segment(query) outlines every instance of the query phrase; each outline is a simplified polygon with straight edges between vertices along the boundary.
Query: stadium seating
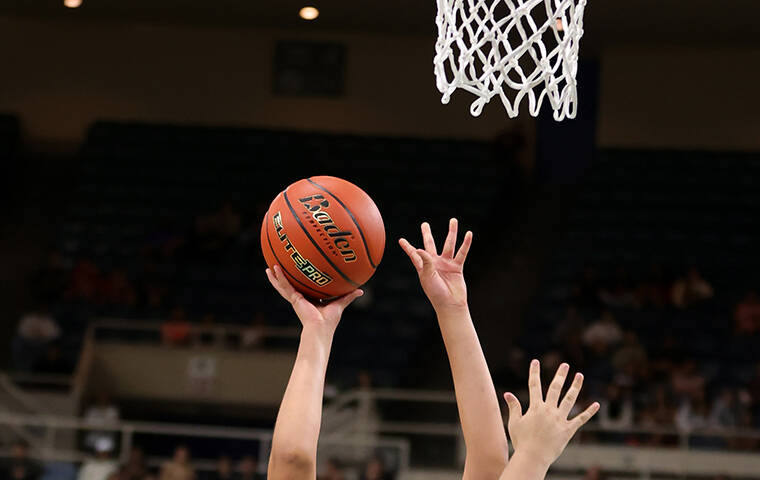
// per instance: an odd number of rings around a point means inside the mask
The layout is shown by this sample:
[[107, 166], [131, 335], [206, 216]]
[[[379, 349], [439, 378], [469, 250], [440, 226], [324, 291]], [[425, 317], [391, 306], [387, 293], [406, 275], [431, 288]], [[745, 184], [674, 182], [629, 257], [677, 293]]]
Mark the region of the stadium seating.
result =
[[655, 263], [672, 276], [683, 274], [692, 265], [714, 286], [715, 297], [697, 308], [681, 309], [671, 308], [611, 309], [622, 327], [636, 331], [649, 351], [656, 352], [665, 337], [674, 338], [682, 358], [694, 358], [726, 384], [746, 382], [759, 357], [754, 349], [741, 348], [740, 342], [732, 342], [734, 307], [750, 288], [758, 288], [757, 277], [760, 260], [756, 253], [760, 232], [752, 226], [760, 216], [760, 155], [739, 153], [615, 150], [601, 152], [578, 189], [576, 201], [544, 275], [543, 283], [527, 322], [523, 344], [528, 351], [543, 352], [555, 347], [549, 333], [565, 314], [572, 287], [577, 284], [585, 267], [593, 268], [603, 280], [621, 266], [634, 278], [644, 279]]
[[[171, 257], [155, 256], [150, 277], [172, 291], [167, 307], [182, 305], [196, 318], [211, 312], [222, 322], [250, 323], [255, 312], [265, 312], [272, 325], [292, 325], [294, 321], [287, 305], [272, 292], [266, 283], [259, 247], [260, 220], [271, 199], [288, 184], [305, 176], [327, 174], [346, 178], [361, 186], [374, 198], [384, 216], [387, 233], [386, 253], [380, 269], [369, 285], [373, 306], [360, 310], [338, 330], [333, 372], [351, 384], [358, 370], [370, 370], [379, 385], [396, 385], [423, 331], [432, 326], [430, 306], [417, 291], [416, 278], [396, 242], [401, 235], [419, 239], [419, 221], [429, 220], [440, 233], [450, 216], [457, 216], [477, 233], [490, 211], [497, 211], [505, 222], [509, 217], [509, 196], [521, 179], [511, 161], [511, 152], [498, 151], [492, 144], [470, 141], [406, 139], [260, 130], [100, 123], [92, 127], [82, 154], [80, 178], [77, 193], [60, 228], [58, 244], [68, 259], [90, 259], [105, 272], [120, 268], [137, 282], [145, 280], [146, 251], [176, 237], [190, 244], [197, 215], [214, 211], [227, 202], [243, 216], [242, 232], [221, 250], [201, 256], [181, 248]], [[162, 316], [166, 311], [112, 310], [89, 306], [85, 315]]]

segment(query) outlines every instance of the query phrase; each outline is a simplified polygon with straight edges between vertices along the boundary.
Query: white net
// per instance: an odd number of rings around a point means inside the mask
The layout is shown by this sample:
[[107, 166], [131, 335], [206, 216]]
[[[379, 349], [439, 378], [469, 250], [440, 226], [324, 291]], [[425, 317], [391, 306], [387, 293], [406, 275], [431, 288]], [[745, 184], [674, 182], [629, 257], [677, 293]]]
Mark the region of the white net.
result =
[[442, 103], [448, 103], [453, 92], [460, 88], [477, 96], [470, 108], [472, 116], [479, 116], [484, 106], [495, 96], [499, 96], [510, 117], [516, 117], [523, 98], [527, 96], [530, 114], [536, 117], [545, 98], [549, 101], [557, 121], [575, 117], [577, 110], [576, 78], [580, 38], [583, 34], [583, 17], [586, 0], [437, 0], [438, 6], [437, 18], [438, 38], [434, 62], [437, 87], [442, 94]]

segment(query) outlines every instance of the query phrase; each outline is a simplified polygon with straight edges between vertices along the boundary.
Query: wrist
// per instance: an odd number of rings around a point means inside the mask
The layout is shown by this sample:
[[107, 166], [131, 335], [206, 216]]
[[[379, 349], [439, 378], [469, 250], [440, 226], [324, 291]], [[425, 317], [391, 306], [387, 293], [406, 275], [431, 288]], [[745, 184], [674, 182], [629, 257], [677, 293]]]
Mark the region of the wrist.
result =
[[300, 338], [302, 343], [305, 342], [314, 343], [320, 346], [330, 348], [333, 340], [335, 329], [327, 327], [307, 324], [303, 326]]
[[439, 322], [444, 322], [450, 320], [460, 320], [464, 317], [469, 317], [469, 307], [466, 301], [464, 303], [458, 304], [450, 304], [438, 306], [433, 306]]
[[519, 470], [523, 474], [523, 478], [539, 478], [543, 479], [546, 475], [553, 461], [547, 461], [545, 455], [541, 455], [526, 449], [516, 449], [509, 461], [510, 466]]

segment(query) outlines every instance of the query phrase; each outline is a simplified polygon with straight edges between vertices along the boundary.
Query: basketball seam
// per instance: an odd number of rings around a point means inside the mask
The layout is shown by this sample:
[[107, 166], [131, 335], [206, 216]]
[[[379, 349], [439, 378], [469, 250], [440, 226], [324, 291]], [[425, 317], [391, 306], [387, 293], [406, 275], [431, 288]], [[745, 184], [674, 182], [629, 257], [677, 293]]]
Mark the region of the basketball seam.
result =
[[279, 258], [274, 249], [272, 245], [269, 233], [269, 226], [268, 222], [269, 218], [269, 213], [268, 211], [265, 218], [266, 226], [266, 231], [267, 241], [269, 245], [271, 251], [275, 259], [280, 265], [285, 273], [295, 281], [306, 288], [321, 295], [325, 295], [325, 293], [315, 289], [308, 285], [302, 282], [287, 270], [283, 263]]
[[293, 216], [307, 237], [317, 250], [336, 272], [354, 287], [358, 288], [360, 285], [352, 280], [336, 266], [322, 250], [316, 242], [311, 236], [303, 224], [293, 208], [288, 198], [286, 191], [283, 194], [284, 199]]
[[306, 180], [330, 195], [342, 206], [351, 218], [358, 230], [364, 246], [369, 262], [373, 269], [377, 269], [377, 265], [373, 261], [370, 251], [363, 232], [356, 219], [352, 212], [349, 209], [339, 198], [330, 191], [321, 185], [317, 183], [310, 178]]

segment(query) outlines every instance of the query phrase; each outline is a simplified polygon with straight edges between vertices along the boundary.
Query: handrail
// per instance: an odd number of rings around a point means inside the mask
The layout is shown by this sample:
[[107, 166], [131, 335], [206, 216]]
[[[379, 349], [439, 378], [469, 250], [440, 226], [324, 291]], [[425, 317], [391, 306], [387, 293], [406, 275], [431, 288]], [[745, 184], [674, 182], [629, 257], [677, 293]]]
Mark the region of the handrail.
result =
[[[454, 394], [450, 392], [440, 391], [382, 389], [350, 390], [337, 396], [326, 409], [327, 417], [331, 412], [336, 413], [356, 402], [397, 401], [443, 403], [457, 403]], [[710, 427], [685, 431], [675, 427], [649, 426], [614, 427], [589, 424], [584, 427], [584, 432], [593, 433], [604, 433], [638, 435], [662, 435], [688, 439], [692, 437], [707, 437], [754, 439], [760, 439], [760, 429], [731, 427], [721, 428]], [[364, 424], [376, 429], [377, 433], [401, 433], [431, 435], [456, 436], [460, 434], [460, 428], [458, 424], [452, 423], [390, 422], [380, 421], [373, 424]]]
[[[145, 320], [134, 320], [126, 321], [121, 319], [105, 317], [93, 321], [91, 325], [95, 332], [98, 330], [107, 329], [126, 331], [160, 332], [165, 319]], [[190, 324], [190, 332], [195, 333], [212, 333], [218, 335], [222, 335], [232, 333], [241, 334], [249, 330], [252, 327], [243, 325], [231, 324], [219, 324], [207, 326], [195, 324]], [[300, 334], [300, 328], [296, 327], [282, 327], [262, 326], [258, 327], [265, 337], [280, 338], [297, 338]]]
[[[122, 438], [122, 447], [128, 449], [131, 445], [133, 434], [171, 435], [222, 439], [259, 440], [259, 456], [263, 459], [273, 435], [272, 430], [218, 426], [177, 424], [157, 422], [119, 421], [100, 424], [76, 417], [49, 415], [12, 414], [0, 411], [0, 425], [41, 427], [51, 430], [77, 430], [120, 433]], [[325, 435], [320, 440], [320, 447], [353, 447], [390, 448], [398, 450], [400, 471], [405, 471], [409, 469], [410, 451], [409, 443], [406, 439], [388, 437], [378, 438], [371, 438], [364, 436], [343, 436]], [[49, 444], [43, 446], [33, 453], [33, 457], [45, 460], [56, 460], [74, 462], [80, 462], [91, 457], [79, 451], [56, 448]], [[215, 464], [201, 459], [193, 463], [198, 468], [212, 468]], [[126, 459], [128, 451], [122, 450], [122, 460]], [[160, 464], [159, 459], [152, 458], [153, 464]], [[0, 457], [8, 453], [0, 449]]]
[[17, 387], [7, 374], [3, 373], [0, 373], [0, 388], [12, 398], [19, 403], [37, 413], [43, 413], [50, 412], [48, 408], [36, 399], [27, 394]]

